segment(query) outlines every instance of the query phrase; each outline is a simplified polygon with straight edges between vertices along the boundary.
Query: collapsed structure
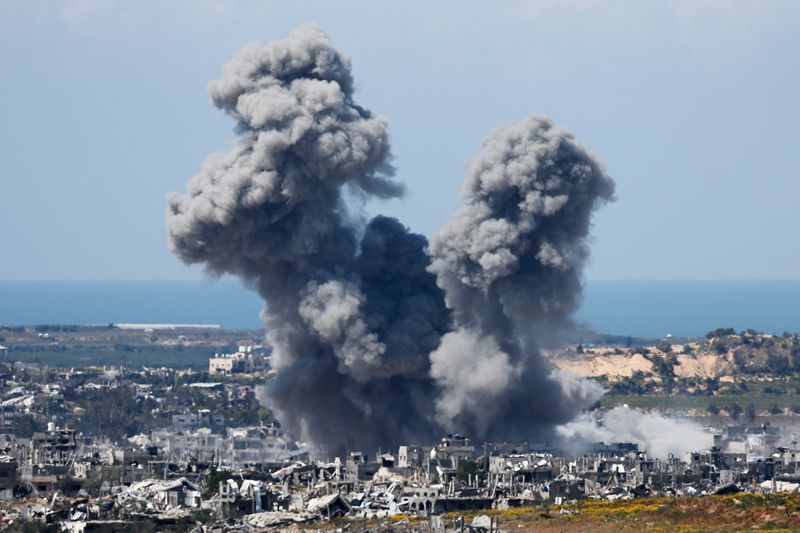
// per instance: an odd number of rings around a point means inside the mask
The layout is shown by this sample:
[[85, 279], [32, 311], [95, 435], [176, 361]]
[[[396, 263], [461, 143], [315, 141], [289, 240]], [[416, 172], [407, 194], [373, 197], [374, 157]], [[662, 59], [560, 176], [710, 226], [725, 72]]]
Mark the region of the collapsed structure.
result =
[[[0, 439], [0, 527], [30, 527], [29, 520], [55, 524], [68, 531], [102, 531], [135, 527], [145, 530], [228, 531], [256, 531], [305, 522], [319, 523], [342, 516], [352, 526], [374, 518], [393, 517], [391, 523], [411, 517], [415, 524], [430, 522], [433, 531], [453, 516], [446, 514], [523, 506], [549, 513], [574, 512], [573, 500], [592, 499], [616, 500], [654, 496], [690, 496], [741, 491], [764, 493], [800, 490], [800, 478], [792, 418], [780, 429], [765, 420], [710, 430], [685, 419], [650, 412], [641, 431], [654, 434], [653, 424], [679, 437], [668, 443], [662, 436], [644, 440], [637, 430], [628, 433], [630, 440], [615, 441], [631, 408], [595, 409], [593, 419], [573, 422], [570, 431], [582, 433], [588, 445], [578, 451], [565, 439], [560, 448], [537, 441], [488, 441], [454, 433], [431, 441], [408, 440], [396, 447], [354, 448], [337, 457], [296, 441], [268, 419], [253, 424], [245, 415], [256, 402], [253, 386], [272, 372], [254, 376], [223, 376], [218, 383], [203, 382], [206, 372], [159, 369], [65, 369], [27, 372], [17, 363], [0, 378], [5, 397], [33, 399], [10, 404], [15, 423]], [[86, 425], [82, 422], [89, 413], [79, 402], [86, 395], [93, 399], [135, 397], [142, 410], [159, 415], [132, 425], [137, 433], [120, 433], [115, 424]], [[705, 433], [701, 444], [691, 436], [692, 427]], [[331, 413], [331, 418], [344, 419], [347, 413]], [[35, 426], [20, 424], [28, 418]]]
[[[613, 197], [614, 185], [600, 163], [568, 132], [540, 115], [498, 128], [485, 139], [481, 153], [470, 168], [464, 190], [465, 205], [429, 243], [395, 219], [379, 216], [363, 224], [354, 199], [401, 197], [405, 188], [395, 179], [386, 120], [355, 103], [350, 59], [335, 48], [319, 26], [305, 25], [287, 40], [246, 46], [223, 68], [222, 78], [208, 84], [212, 102], [235, 119], [239, 142], [231, 152], [210, 156], [185, 193], [168, 197], [167, 227], [171, 249], [187, 263], [204, 263], [212, 273], [238, 275], [266, 300], [263, 316], [277, 377], [266, 386], [265, 399], [288, 431], [335, 452], [430, 440], [443, 431], [465, 431], [482, 438], [518, 440], [545, 435], [599, 398], [600, 388], [594, 383], [552, 372], [539, 355], [538, 342], [565, 325], [578, 303], [592, 212]], [[330, 412], [347, 413], [347, 417], [330, 417]]]
[[[542, 448], [526, 443], [473, 443], [468, 437], [452, 434], [425, 445], [400, 445], [396, 451], [378, 453], [350, 452], [344, 461], [313, 458], [307, 449], [254, 456], [242, 463], [224, 453], [212, 459], [180, 454], [145, 438], [131, 449], [107, 444], [111, 453], [97, 454], [97, 444], [76, 437], [75, 431], [51, 428], [32, 437], [28, 454], [19, 445], [7, 451], [16, 456], [0, 455], [0, 486], [3, 499], [18, 499], [0, 506], [0, 524], [12, 524], [21, 520], [59, 524], [64, 531], [108, 531], [124, 526], [156, 527], [180, 531], [256, 531], [308, 522], [319, 523], [343, 517], [357, 522], [397, 516], [428, 519], [432, 530], [441, 531], [445, 513], [475, 512], [533, 506], [543, 511], [573, 509], [569, 504], [581, 499], [620, 500], [658, 496], [683, 497], [746, 492], [761, 493], [800, 492], [797, 451], [775, 445], [779, 432], [767, 424], [758, 427], [728, 426], [714, 438], [715, 446], [677, 456], [655, 457], [632, 443], [594, 443], [589, 451], [575, 455]], [[24, 474], [32, 468], [40, 471], [38, 480]], [[51, 477], [55, 482], [41, 486], [43, 474]]]

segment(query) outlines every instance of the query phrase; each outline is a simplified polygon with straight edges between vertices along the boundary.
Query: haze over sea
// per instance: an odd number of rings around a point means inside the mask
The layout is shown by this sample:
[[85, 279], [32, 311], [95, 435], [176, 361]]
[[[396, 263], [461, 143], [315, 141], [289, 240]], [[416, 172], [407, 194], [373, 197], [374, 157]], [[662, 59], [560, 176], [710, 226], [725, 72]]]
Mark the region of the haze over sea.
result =
[[[800, 280], [774, 281], [638, 281], [590, 281], [586, 283], [584, 303], [576, 317], [598, 332], [645, 337], [678, 336], [700, 336], [717, 327], [732, 327], [739, 330], [750, 328], [769, 333], [800, 332]], [[259, 312], [263, 305], [259, 297], [234, 280], [225, 279], [217, 281], [0, 281], [0, 324], [22, 325], [43, 324], [170, 323], [217, 324], [226, 328], [255, 329], [260, 327]]]

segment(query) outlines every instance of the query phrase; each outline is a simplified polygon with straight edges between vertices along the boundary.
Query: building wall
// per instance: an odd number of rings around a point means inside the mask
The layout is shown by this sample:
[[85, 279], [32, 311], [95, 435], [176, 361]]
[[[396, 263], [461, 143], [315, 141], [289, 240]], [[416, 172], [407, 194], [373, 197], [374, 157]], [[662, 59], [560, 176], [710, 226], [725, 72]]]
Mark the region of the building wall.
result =
[[229, 375], [233, 373], [234, 367], [234, 359], [230, 358], [220, 358], [217, 357], [209, 359], [209, 375]]
[[17, 478], [17, 465], [16, 461], [5, 462], [0, 463], [0, 500], [5, 499], [9, 499], [4, 495], [9, 494], [12, 499], [13, 497], [13, 489], [16, 484]]

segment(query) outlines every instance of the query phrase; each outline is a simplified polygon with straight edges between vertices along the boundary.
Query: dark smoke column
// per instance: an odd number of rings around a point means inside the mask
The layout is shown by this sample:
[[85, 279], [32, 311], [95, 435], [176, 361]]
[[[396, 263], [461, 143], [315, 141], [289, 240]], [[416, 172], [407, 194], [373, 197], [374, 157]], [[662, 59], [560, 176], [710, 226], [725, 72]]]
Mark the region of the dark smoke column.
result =
[[[355, 104], [349, 58], [334, 48], [325, 33], [314, 24], [298, 28], [287, 41], [248, 45], [224, 66], [222, 78], [208, 85], [213, 104], [237, 120], [238, 144], [230, 153], [211, 155], [188, 185], [188, 192], [168, 197], [167, 228], [171, 250], [187, 263], [204, 263], [212, 274], [237, 274], [268, 303], [262, 315], [279, 377], [268, 386], [268, 401], [287, 430], [336, 451], [391, 444], [401, 440], [432, 437], [435, 433], [430, 409], [435, 391], [429, 376], [429, 356], [449, 324], [449, 314], [433, 275], [429, 273], [424, 237], [408, 233], [398, 221], [379, 216], [357, 232], [348, 219], [343, 190], [362, 197], [397, 198], [404, 190], [393, 178], [386, 121]], [[364, 233], [359, 252], [357, 237]]]
[[394, 180], [386, 121], [355, 104], [349, 59], [333, 47], [321, 28], [307, 24], [286, 40], [246, 46], [223, 68], [222, 78], [209, 84], [212, 103], [237, 121], [238, 145], [229, 152], [210, 156], [183, 193], [169, 196], [166, 222], [170, 247], [186, 263], [203, 263], [212, 274], [234, 274], [259, 293], [267, 304], [262, 314], [278, 377], [267, 385], [267, 401], [287, 430], [335, 453], [408, 443], [429, 443], [446, 429], [466, 433], [475, 438], [534, 440], [570, 419], [600, 394], [593, 382], [553, 374], [537, 349], [537, 340], [564, 326], [578, 304], [591, 215], [596, 207], [613, 196], [613, 184], [600, 165], [570, 134], [541, 116], [497, 129], [487, 138], [464, 187], [466, 204], [429, 245], [423, 236], [412, 234], [397, 220], [379, 216], [358, 227], [344, 197], [400, 197], [404, 188]]
[[463, 191], [465, 203], [448, 224], [434, 236], [428, 250], [433, 258], [430, 270], [436, 274], [439, 286], [445, 291], [447, 305], [454, 313], [455, 329], [444, 336], [438, 349], [431, 355], [431, 373], [441, 391], [436, 404], [437, 419], [443, 426], [495, 439], [525, 439], [544, 434], [555, 425], [570, 421], [579, 411], [598, 398], [602, 390], [592, 382], [552, 373], [538, 352], [536, 341], [563, 328], [580, 302], [582, 271], [588, 257], [587, 239], [592, 213], [599, 205], [613, 198], [614, 185], [599, 162], [568, 132], [541, 116], [531, 116], [526, 120], [497, 128], [483, 141], [483, 149], [471, 167]]

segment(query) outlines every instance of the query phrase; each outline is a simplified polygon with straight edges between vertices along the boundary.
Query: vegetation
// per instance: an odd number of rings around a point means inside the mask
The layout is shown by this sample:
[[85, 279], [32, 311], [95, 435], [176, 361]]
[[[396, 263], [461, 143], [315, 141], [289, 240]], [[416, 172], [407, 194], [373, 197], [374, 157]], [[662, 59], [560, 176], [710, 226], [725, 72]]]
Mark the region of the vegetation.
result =
[[33, 416], [29, 414], [19, 414], [14, 417], [14, 433], [17, 437], [26, 438], [31, 438], [34, 432], [44, 431], [45, 427], [45, 424], [39, 421]]
[[477, 462], [471, 460], [467, 460], [460, 463], [457, 469], [456, 476], [458, 480], [465, 483], [469, 481], [470, 478], [474, 479], [481, 471], [480, 467]]
[[[469, 524], [476, 515], [488, 515], [494, 518], [501, 530], [520, 532], [562, 532], [567, 533], [589, 531], [605, 533], [652, 531], [676, 531], [701, 533], [723, 531], [800, 531], [800, 494], [757, 494], [741, 493], [732, 495], [679, 498], [649, 498], [611, 501], [587, 499], [558, 506], [521, 507], [504, 510], [488, 510], [449, 513], [442, 516], [446, 528], [458, 529], [461, 523]], [[413, 518], [406, 518], [407, 523], [413, 523]]]
[[18, 361], [62, 367], [111, 366], [143, 367], [198, 368], [207, 367], [209, 356], [215, 353], [235, 351], [238, 345], [263, 343], [263, 333], [189, 328], [183, 329], [154, 331], [121, 329], [112, 324], [97, 326], [55, 325], [41, 324], [33, 326], [0, 326], [0, 334], [3, 338], [3, 345], [9, 347], [9, 358]]
[[[750, 329], [737, 334], [733, 328], [719, 328], [707, 333], [704, 338], [687, 343], [678, 348], [668, 339], [646, 346], [636, 346], [622, 350], [619, 345], [593, 354], [638, 354], [650, 361], [652, 369], [635, 371], [629, 376], [601, 376], [595, 379], [609, 391], [601, 402], [607, 408], [622, 404], [645, 409], [703, 410], [712, 415], [724, 414], [736, 420], [752, 422], [761, 414], [779, 415], [785, 412], [800, 412], [800, 338], [796, 333], [785, 332], [780, 336], [765, 335]], [[683, 363], [702, 365], [714, 364], [719, 377], [703, 377], [680, 372]], [[709, 363], [709, 357], [719, 358], [719, 362]]]
[[71, 399], [81, 409], [82, 415], [73, 421], [71, 425], [75, 429], [87, 435], [105, 435], [114, 440], [120, 440], [168, 424], [168, 420], [159, 417], [155, 414], [158, 403], [153, 399], [137, 398], [135, 389], [130, 384], [116, 388], [86, 391], [79, 395], [68, 393], [65, 397]]
[[757, 394], [730, 394], [715, 396], [698, 396], [651, 394], [619, 394], [609, 393], [600, 400], [602, 407], [608, 408], [626, 404], [633, 408], [652, 410], [708, 410], [712, 404], [721, 411], [726, 411], [732, 416], [741, 416], [745, 410], [741, 406], [752, 404], [757, 411], [766, 411], [775, 406], [784, 409], [792, 409], [794, 405], [800, 407], [800, 395], [794, 394], [776, 397]]
[[206, 480], [206, 489], [204, 495], [205, 498], [210, 498], [219, 491], [220, 483], [226, 482], [229, 479], [233, 478], [233, 474], [228, 470], [218, 470], [214, 467]]
[[720, 338], [722, 337], [736, 335], [736, 331], [732, 328], [717, 328], [717, 329], [710, 331], [705, 335], [706, 339]]

